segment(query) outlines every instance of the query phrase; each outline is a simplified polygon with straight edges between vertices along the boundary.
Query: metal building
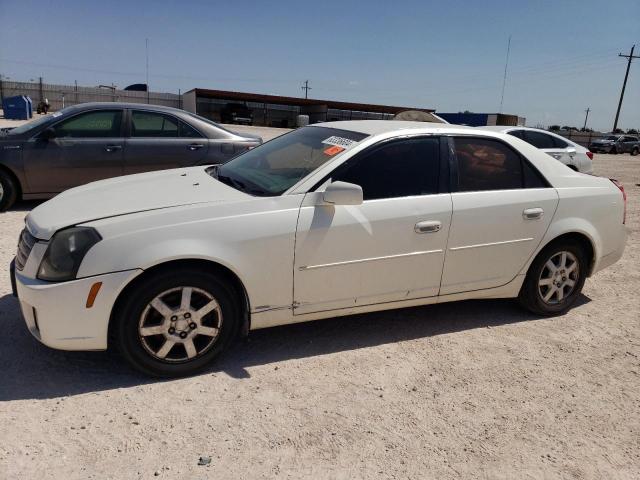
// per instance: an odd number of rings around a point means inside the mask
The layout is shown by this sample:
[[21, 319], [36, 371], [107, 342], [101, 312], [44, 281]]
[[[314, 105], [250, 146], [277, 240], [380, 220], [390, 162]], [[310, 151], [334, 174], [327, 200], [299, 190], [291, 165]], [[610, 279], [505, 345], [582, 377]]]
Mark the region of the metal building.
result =
[[295, 127], [298, 115], [308, 115], [310, 123], [341, 120], [374, 119], [386, 120], [392, 119], [397, 113], [408, 110], [416, 110], [431, 113], [436, 110], [407, 107], [354, 103], [259, 94], [195, 88], [183, 94], [183, 109], [222, 123], [235, 123], [229, 120], [232, 109], [237, 116], [237, 123], [249, 123], [255, 125], [279, 127]]

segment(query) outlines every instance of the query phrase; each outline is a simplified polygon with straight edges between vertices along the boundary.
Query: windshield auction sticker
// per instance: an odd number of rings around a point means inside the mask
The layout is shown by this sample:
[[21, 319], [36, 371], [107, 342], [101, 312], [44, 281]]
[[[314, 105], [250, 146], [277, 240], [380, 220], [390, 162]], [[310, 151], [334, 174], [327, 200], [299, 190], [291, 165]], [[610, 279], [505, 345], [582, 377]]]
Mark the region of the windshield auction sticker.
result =
[[335, 145], [334, 145], [327, 147], [323, 152], [324, 154], [329, 156], [333, 156], [345, 150], [345, 148]]
[[332, 136], [322, 141], [323, 144], [333, 145], [336, 146], [341, 147], [345, 149], [351, 146], [357, 142], [353, 140], [337, 136]]

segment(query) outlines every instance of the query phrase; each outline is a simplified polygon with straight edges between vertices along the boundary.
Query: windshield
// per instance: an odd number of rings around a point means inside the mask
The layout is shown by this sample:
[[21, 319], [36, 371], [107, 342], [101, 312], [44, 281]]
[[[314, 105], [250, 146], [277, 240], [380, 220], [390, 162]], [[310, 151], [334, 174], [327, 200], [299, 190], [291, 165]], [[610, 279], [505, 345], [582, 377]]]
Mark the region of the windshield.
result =
[[45, 116], [13, 128], [7, 132], [10, 135], [19, 135], [30, 131], [50, 121], [54, 118], [53, 114]]
[[7, 132], [10, 135], [19, 135], [33, 130], [51, 121], [56, 118], [60, 117], [68, 111], [75, 107], [68, 107], [54, 113], [41, 117], [37, 119], [24, 124], [12, 129]]
[[241, 155], [212, 171], [212, 175], [217, 176], [218, 180], [246, 193], [261, 196], [279, 196], [307, 175], [367, 137], [367, 135], [361, 133], [324, 127], [304, 127], [276, 138]]

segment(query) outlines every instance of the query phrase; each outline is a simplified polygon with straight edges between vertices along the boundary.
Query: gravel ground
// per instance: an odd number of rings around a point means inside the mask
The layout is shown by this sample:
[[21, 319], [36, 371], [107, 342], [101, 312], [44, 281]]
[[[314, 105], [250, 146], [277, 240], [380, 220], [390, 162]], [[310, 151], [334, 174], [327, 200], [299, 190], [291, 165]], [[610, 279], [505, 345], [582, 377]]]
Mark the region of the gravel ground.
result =
[[0, 360], [0, 479], [248, 478], [493, 478], [631, 479], [640, 477], [640, 218], [640, 157], [597, 155], [595, 172], [623, 180], [629, 196], [628, 226], [631, 233], [623, 260], [588, 280], [579, 303], [568, 314], [554, 318], [537, 318], [521, 310], [511, 301], [473, 301], [400, 310], [255, 331], [205, 374], [175, 381], [153, 381], [132, 372], [117, 356], [105, 352], [73, 353], [50, 350], [31, 337], [21, 320], [16, 299], [10, 295], [8, 268], [25, 215], [36, 203], [24, 203], [0, 217]]

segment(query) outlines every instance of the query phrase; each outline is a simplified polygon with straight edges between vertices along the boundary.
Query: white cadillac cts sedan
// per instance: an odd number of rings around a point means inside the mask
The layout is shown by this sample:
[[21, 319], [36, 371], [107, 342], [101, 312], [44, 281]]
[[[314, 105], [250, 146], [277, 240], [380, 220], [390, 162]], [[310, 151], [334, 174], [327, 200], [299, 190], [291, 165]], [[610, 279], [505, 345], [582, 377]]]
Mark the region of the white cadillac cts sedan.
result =
[[609, 179], [579, 174], [520, 139], [505, 134], [452, 125], [388, 121], [352, 121], [310, 126], [285, 134], [218, 167], [196, 167], [128, 176], [89, 184], [68, 191], [37, 207], [28, 215], [12, 271], [15, 288], [27, 326], [35, 337], [50, 347], [68, 350], [99, 350], [115, 346], [133, 366], [150, 375], [175, 376], [193, 373], [210, 363], [236, 337], [252, 329], [365, 312], [473, 298], [518, 298], [524, 307], [542, 316], [562, 313], [575, 302], [587, 277], [619, 260], [626, 242], [624, 190]]

